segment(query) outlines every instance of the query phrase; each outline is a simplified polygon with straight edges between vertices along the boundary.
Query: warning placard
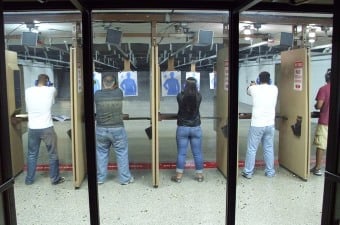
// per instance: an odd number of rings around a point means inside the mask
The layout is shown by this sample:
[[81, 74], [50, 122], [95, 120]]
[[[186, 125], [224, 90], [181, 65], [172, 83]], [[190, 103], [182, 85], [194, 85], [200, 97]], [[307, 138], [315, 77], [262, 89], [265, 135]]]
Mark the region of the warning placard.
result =
[[297, 61], [296, 63], [295, 61], [294, 68], [294, 90], [298, 91], [302, 91], [303, 85], [303, 62], [299, 61]]

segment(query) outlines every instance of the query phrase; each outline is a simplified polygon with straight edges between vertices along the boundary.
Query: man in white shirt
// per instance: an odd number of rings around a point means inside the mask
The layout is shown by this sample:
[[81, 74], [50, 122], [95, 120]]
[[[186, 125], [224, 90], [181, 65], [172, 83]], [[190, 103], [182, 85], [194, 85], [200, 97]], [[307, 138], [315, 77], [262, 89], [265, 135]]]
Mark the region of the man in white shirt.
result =
[[27, 164], [27, 175], [25, 181], [27, 185], [33, 184], [35, 175], [38, 156], [41, 141], [45, 142], [49, 157], [49, 166], [51, 183], [54, 185], [62, 183], [65, 181], [64, 177], [60, 177], [59, 172], [59, 161], [57, 149], [57, 136], [54, 129], [51, 112], [51, 108], [54, 103], [54, 99], [56, 95], [56, 90], [49, 81], [49, 77], [45, 74], [40, 74], [35, 86], [26, 89], [25, 96], [26, 107], [28, 114], [28, 141]]
[[270, 73], [264, 71], [259, 74], [258, 80], [258, 84], [252, 83], [248, 86], [247, 93], [248, 95], [252, 96], [252, 102], [253, 102], [251, 123], [248, 135], [246, 159], [244, 169], [242, 173], [243, 177], [250, 179], [254, 172], [255, 161], [257, 149], [261, 141], [262, 144], [265, 164], [265, 174], [267, 177], [271, 177], [275, 176], [274, 159], [274, 152], [275, 110], [276, 104], [277, 102], [278, 90], [277, 86], [270, 84]]

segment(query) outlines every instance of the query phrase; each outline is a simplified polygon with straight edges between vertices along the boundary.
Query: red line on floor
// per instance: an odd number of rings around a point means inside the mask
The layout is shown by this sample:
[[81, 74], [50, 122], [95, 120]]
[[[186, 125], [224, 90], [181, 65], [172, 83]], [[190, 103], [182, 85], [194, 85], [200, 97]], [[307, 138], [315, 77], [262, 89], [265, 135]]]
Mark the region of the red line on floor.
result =
[[[140, 169], [151, 169], [152, 165], [151, 163], [130, 163], [130, 168], [135, 170]], [[174, 162], [163, 162], [159, 164], [159, 169], [175, 169], [176, 167], [176, 163]], [[72, 164], [60, 164], [59, 168], [60, 168], [61, 171], [71, 171], [74, 169], [73, 168]], [[40, 164], [38, 165], [37, 166], [37, 171], [48, 171], [49, 169], [49, 165], [47, 164]], [[210, 162], [206, 161], [208, 162], [204, 162], [204, 168], [217, 168], [217, 163], [215, 162]], [[194, 169], [195, 167], [193, 160], [192, 162], [186, 162], [185, 168], [188, 169]], [[263, 160], [256, 160], [255, 165], [255, 167], [262, 167], [265, 165]], [[110, 170], [116, 170], [117, 168], [117, 164], [115, 163], [109, 163], [108, 168]], [[245, 163], [242, 159], [238, 163], [239, 168], [240, 168], [244, 167]], [[276, 165], [280, 164], [279, 163], [276, 159], [275, 164]], [[26, 164], [24, 168], [26, 171]], [[313, 164], [313, 159], [312, 162]]]

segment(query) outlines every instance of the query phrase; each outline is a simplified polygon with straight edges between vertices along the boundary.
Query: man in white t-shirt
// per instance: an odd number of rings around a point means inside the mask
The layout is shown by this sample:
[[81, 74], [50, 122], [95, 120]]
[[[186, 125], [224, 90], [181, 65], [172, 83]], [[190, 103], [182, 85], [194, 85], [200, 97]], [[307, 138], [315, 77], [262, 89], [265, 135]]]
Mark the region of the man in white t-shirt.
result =
[[51, 183], [54, 185], [62, 183], [65, 181], [64, 177], [60, 177], [59, 172], [59, 161], [57, 149], [57, 136], [54, 129], [51, 112], [51, 108], [54, 103], [54, 99], [56, 95], [56, 90], [49, 81], [49, 77], [45, 74], [40, 74], [35, 86], [26, 89], [25, 96], [26, 107], [28, 114], [28, 141], [27, 164], [27, 175], [25, 181], [27, 185], [33, 184], [35, 175], [38, 156], [41, 140], [45, 143], [49, 158], [49, 166]]
[[254, 170], [256, 154], [260, 142], [262, 143], [264, 162], [265, 160], [265, 174], [267, 177], [271, 177], [275, 176], [274, 159], [274, 152], [275, 110], [276, 104], [277, 102], [278, 90], [277, 86], [270, 84], [270, 73], [264, 71], [259, 74], [257, 85], [254, 81], [248, 86], [247, 93], [248, 95], [252, 96], [252, 112], [251, 123], [248, 135], [246, 159], [245, 162], [245, 166], [241, 175], [249, 180], [253, 176]]

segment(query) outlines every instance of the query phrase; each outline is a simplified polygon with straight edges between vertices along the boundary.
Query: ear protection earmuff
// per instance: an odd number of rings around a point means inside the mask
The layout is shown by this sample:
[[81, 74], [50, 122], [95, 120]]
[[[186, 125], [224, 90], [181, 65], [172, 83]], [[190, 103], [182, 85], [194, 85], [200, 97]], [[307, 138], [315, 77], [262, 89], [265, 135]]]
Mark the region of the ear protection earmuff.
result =
[[[259, 77], [257, 77], [256, 82], [256, 84], [260, 84], [260, 80]], [[272, 84], [272, 81], [270, 77], [269, 80], [269, 84]]]
[[[46, 86], [51, 87], [49, 86], [53, 86], [53, 83], [48, 80], [45, 85]], [[38, 86], [38, 80], [35, 80], [35, 86]]]

